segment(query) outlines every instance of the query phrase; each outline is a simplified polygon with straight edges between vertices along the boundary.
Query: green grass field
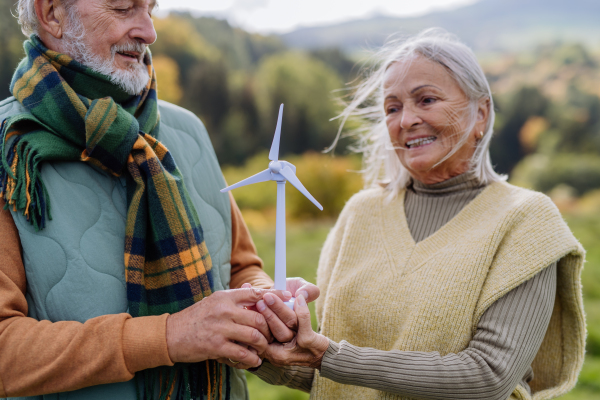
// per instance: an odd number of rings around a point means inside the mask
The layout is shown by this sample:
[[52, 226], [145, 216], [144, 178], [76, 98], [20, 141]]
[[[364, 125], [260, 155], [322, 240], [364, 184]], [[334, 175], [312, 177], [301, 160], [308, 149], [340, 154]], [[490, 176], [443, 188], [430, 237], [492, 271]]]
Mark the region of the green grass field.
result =
[[[584, 290], [584, 300], [588, 326], [587, 357], [577, 387], [571, 392], [560, 399], [565, 400], [600, 400], [600, 215], [588, 216], [567, 215], [566, 219], [573, 232], [587, 250], [587, 260], [582, 277]], [[288, 276], [300, 276], [309, 281], [315, 282], [317, 265], [321, 247], [334, 221], [321, 221], [300, 224], [296, 223], [288, 225], [287, 240], [287, 260]], [[308, 394], [283, 387], [269, 385], [251, 374], [247, 373], [250, 396], [252, 400], [308, 400]], [[265, 262], [265, 269], [272, 277], [274, 258], [274, 229], [255, 229], [251, 226], [252, 235], [260, 255]], [[313, 326], [317, 325], [313, 317]]]

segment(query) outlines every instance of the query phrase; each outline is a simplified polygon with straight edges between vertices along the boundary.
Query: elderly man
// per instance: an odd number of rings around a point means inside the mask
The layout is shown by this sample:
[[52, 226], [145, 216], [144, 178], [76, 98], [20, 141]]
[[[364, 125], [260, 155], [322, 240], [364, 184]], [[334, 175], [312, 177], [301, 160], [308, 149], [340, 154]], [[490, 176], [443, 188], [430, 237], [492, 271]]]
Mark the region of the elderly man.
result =
[[[247, 397], [244, 374], [236, 368], [257, 367], [261, 362], [259, 356], [273, 339], [291, 338], [292, 332], [276, 317], [270, 323], [252, 307], [273, 283], [264, 271], [235, 201], [217, 190], [225, 186], [212, 146], [200, 121], [192, 113], [156, 99], [156, 81], [147, 47], [157, 39], [151, 18], [155, 0], [19, 0], [19, 19], [25, 34], [34, 34], [25, 43], [26, 57], [16, 69], [11, 86], [13, 96], [0, 103], [1, 138], [0, 189], [0, 286], [0, 397], [50, 398], [44, 394], [68, 392], [68, 399], [194, 399], [211, 398], [238, 399]], [[288, 281], [288, 289], [314, 300], [319, 289], [298, 279]], [[276, 293], [287, 300], [291, 293]]]

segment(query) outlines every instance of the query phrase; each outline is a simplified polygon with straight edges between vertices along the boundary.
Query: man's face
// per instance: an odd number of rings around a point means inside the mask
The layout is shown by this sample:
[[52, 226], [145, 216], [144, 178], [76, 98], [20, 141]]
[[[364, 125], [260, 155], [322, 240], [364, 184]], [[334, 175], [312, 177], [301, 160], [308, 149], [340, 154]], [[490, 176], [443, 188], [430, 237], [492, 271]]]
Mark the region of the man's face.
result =
[[156, 4], [155, 0], [78, 0], [71, 11], [65, 33], [67, 52], [78, 61], [95, 70], [110, 77], [132, 94], [141, 91], [148, 80], [147, 68], [143, 63], [143, 58], [147, 45], [152, 44], [156, 39], [156, 33], [154, 29], [151, 14]]

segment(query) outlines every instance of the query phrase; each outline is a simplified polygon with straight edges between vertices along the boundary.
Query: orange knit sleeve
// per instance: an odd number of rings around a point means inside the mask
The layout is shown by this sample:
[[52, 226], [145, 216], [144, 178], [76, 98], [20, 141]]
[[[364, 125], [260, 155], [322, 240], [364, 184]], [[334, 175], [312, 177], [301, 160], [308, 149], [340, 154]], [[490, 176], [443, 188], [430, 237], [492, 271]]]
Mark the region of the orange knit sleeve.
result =
[[74, 390], [89, 386], [131, 380], [137, 371], [162, 365], [172, 365], [166, 345], [166, 315], [134, 318], [127, 314], [107, 315], [91, 319], [83, 323], [68, 321], [56, 322], [40, 321], [27, 317], [28, 307], [25, 297], [26, 287], [26, 277], [21, 254], [21, 246], [17, 229], [9, 211], [3, 209], [4, 201], [0, 199], [0, 355], [0, 397], [10, 397], [29, 396]]
[[249, 283], [258, 288], [271, 288], [274, 284], [270, 277], [262, 269], [263, 263], [258, 255], [247, 226], [244, 221], [241, 213], [230, 191], [232, 223], [231, 275], [230, 288], [238, 288], [245, 283]]

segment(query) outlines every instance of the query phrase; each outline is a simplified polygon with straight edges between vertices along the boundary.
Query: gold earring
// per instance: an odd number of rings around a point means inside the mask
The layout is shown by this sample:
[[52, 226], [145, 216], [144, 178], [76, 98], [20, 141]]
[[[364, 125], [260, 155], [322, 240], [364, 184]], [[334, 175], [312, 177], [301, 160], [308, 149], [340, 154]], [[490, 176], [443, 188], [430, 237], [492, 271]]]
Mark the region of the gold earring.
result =
[[483, 138], [484, 134], [483, 131], [480, 131], [479, 134], [479, 139]]

